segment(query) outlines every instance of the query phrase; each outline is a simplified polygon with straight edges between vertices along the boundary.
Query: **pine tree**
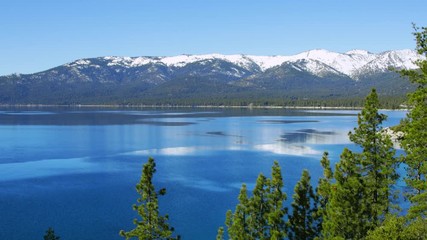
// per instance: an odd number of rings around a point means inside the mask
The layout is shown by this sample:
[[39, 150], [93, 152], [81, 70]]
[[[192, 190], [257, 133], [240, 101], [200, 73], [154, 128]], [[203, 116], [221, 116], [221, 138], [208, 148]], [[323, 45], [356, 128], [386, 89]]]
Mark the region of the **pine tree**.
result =
[[216, 238], [216, 240], [224, 240], [224, 228], [222, 227], [221, 226], [218, 230]]
[[[407, 76], [411, 82], [417, 85], [417, 89], [413, 93], [409, 94], [408, 102], [410, 109], [406, 119], [402, 122], [402, 130], [404, 133], [404, 138], [401, 143], [402, 148], [406, 151], [406, 155], [403, 160], [406, 165], [407, 175], [405, 179], [407, 185], [410, 189], [408, 194], [408, 198], [411, 203], [409, 214], [410, 217], [427, 217], [427, 186], [426, 182], [427, 172], [427, 88], [427, 60], [420, 60], [415, 63], [420, 69], [418, 70], [401, 70], [402, 76]], [[415, 30], [415, 35], [418, 53], [427, 57], [427, 27], [418, 28], [414, 26]]]
[[249, 234], [251, 239], [269, 239], [268, 230], [268, 215], [270, 208], [268, 201], [269, 193], [269, 179], [264, 176], [263, 174], [259, 174], [258, 178], [257, 178], [255, 187], [253, 191], [253, 194], [249, 202], [249, 212], [250, 216], [248, 220], [248, 227], [250, 234]]
[[367, 96], [364, 107], [358, 115], [358, 127], [354, 129], [354, 133], [349, 133], [350, 140], [362, 148], [362, 153], [354, 154], [358, 159], [358, 165], [360, 162], [362, 169], [362, 176], [366, 191], [365, 203], [369, 220], [373, 227], [379, 225], [384, 214], [390, 212], [390, 199], [392, 195], [391, 189], [397, 178], [396, 170], [397, 168], [397, 162], [394, 157], [395, 153], [390, 137], [382, 133], [382, 122], [386, 120], [386, 115], [378, 113], [379, 103], [378, 96], [375, 89], [372, 89], [371, 93]]
[[388, 215], [382, 224], [373, 230], [369, 232], [366, 238], [366, 240], [381, 240], [385, 239], [392, 240], [398, 240], [403, 239], [402, 236], [403, 231], [404, 233], [405, 227], [405, 219], [404, 217], [400, 217], [393, 215]]
[[136, 186], [136, 190], [140, 196], [137, 200], [137, 204], [133, 205], [133, 209], [138, 213], [142, 220], [134, 219], [135, 229], [126, 232], [122, 229], [119, 234], [127, 239], [136, 238], [140, 240], [169, 239], [174, 239], [171, 237], [173, 230], [168, 224], [168, 216], [161, 216], [159, 212], [158, 195], [163, 195], [167, 192], [163, 189], [156, 193], [152, 180], [156, 170], [155, 168], [156, 164], [153, 158], [149, 158], [147, 163], [144, 164], [140, 182]]
[[360, 167], [354, 154], [349, 149], [345, 148], [340, 158], [340, 161], [336, 164], [334, 173], [335, 183], [331, 185], [331, 194], [326, 207], [326, 214], [323, 218], [322, 231], [322, 235], [324, 239], [334, 239], [338, 238], [347, 239], [362, 239], [368, 231], [365, 207], [363, 199], [365, 195], [365, 190], [360, 173], [361, 171]]
[[60, 240], [60, 237], [55, 235], [53, 228], [49, 227], [44, 236], [44, 240]]
[[[384, 218], [385, 214], [389, 212], [391, 207], [392, 186], [395, 182], [398, 176], [396, 173], [397, 163], [394, 157], [395, 151], [392, 147], [392, 143], [389, 137], [382, 133], [382, 123], [386, 118], [386, 116], [378, 112], [379, 106], [378, 96], [374, 88], [366, 99], [364, 107], [360, 114], [358, 114], [358, 126], [354, 128], [354, 132], [349, 133], [350, 140], [362, 149], [362, 153], [354, 153], [347, 149], [344, 149], [340, 161], [336, 166], [334, 176], [336, 183], [331, 185], [325, 180], [319, 187], [325, 188], [322, 194], [328, 195], [327, 187], [331, 186], [330, 196], [326, 205], [326, 214], [323, 215], [322, 233], [324, 237], [331, 238], [338, 236], [347, 239], [357, 239], [364, 238], [369, 230], [379, 226]], [[330, 175], [331, 171], [327, 169], [325, 175]]]
[[286, 193], [282, 192], [283, 186], [283, 179], [281, 173], [281, 169], [277, 161], [275, 161], [272, 170], [272, 178], [270, 182], [270, 193], [268, 198], [270, 207], [270, 211], [268, 214], [268, 223], [270, 230], [269, 229], [271, 239], [282, 239], [286, 237], [286, 231], [285, 233], [286, 224], [284, 220], [284, 217], [288, 210], [284, 206], [284, 202], [287, 198]]
[[246, 186], [247, 185], [243, 184], [238, 198], [239, 202], [233, 215], [230, 209], [226, 215], [226, 225], [228, 229], [228, 234], [230, 239], [249, 239], [249, 235], [248, 222], [249, 214], [248, 210], [249, 206], [249, 201], [247, 195], [247, 191]]
[[313, 239], [318, 235], [317, 230], [315, 219], [315, 214], [317, 210], [316, 201], [316, 197], [313, 188], [310, 183], [311, 178], [308, 171], [304, 170], [301, 177], [300, 181], [296, 185], [294, 191], [292, 206], [292, 214], [288, 216], [289, 222], [289, 228], [288, 235], [290, 240], [297, 240], [302, 239], [309, 240]]
[[427, 239], [427, 219], [419, 217], [414, 219], [409, 219], [404, 216], [391, 215], [387, 215], [384, 222], [378, 227], [368, 233], [366, 240], [381, 240], [385, 239], [396, 240], [416, 240]]
[[282, 191], [283, 185], [283, 181], [279, 164], [275, 161], [272, 170], [272, 179], [266, 178], [262, 173], [258, 176], [255, 187], [250, 198], [248, 197], [245, 183], [243, 184], [239, 195], [239, 202], [237, 205], [234, 214], [231, 210], [227, 211], [226, 218], [226, 223], [229, 239], [249, 240], [254, 239], [282, 239], [286, 237], [286, 232], [284, 218], [287, 210], [283, 205], [287, 195]]
[[316, 192], [317, 210], [315, 214], [315, 221], [317, 225], [316, 231], [319, 235], [322, 231], [322, 226], [323, 218], [326, 214], [326, 207], [329, 201], [331, 193], [331, 186], [333, 178], [333, 174], [332, 170], [330, 166], [330, 161], [328, 156], [328, 152], [324, 152], [321, 161], [321, 165], [323, 169], [323, 177], [319, 179], [318, 186]]

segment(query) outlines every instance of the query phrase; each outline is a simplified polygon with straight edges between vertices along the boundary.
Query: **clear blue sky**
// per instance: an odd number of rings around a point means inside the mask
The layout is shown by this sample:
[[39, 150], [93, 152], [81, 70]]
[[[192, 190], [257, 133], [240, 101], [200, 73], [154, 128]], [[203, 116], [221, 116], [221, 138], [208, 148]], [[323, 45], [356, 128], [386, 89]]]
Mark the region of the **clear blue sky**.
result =
[[353, 49], [363, 49], [375, 52], [397, 49], [414, 48], [411, 22], [421, 26], [427, 26], [427, 0], [252, 0], [10, 0], [0, 0], [0, 75], [15, 73], [31, 73], [43, 70], [81, 58], [112, 55], [119, 56], [170, 56], [184, 53], [189, 54], [220, 53], [224, 54], [289, 55], [312, 49], [321, 48], [339, 52], [343, 52]]

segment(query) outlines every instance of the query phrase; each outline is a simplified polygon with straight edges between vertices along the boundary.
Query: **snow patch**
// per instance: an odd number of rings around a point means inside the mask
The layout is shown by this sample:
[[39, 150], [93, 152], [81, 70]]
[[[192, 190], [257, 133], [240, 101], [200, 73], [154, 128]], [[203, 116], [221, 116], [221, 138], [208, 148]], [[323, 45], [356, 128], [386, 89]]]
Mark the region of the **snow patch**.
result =
[[353, 50], [348, 51], [344, 54], [353, 55], [368, 55], [373, 54], [369, 52], [369, 51], [357, 49], [353, 49]]
[[[334, 52], [323, 49], [316, 49], [289, 56], [267, 56], [245, 55], [240, 54], [228, 55], [219, 54], [187, 55], [184, 54], [176, 56], [156, 57], [120, 57], [110, 56], [102, 58], [107, 62], [107, 66], [118, 66], [128, 68], [137, 67], [152, 64], [158, 64], [170, 67], [182, 68], [189, 64], [198, 62], [202, 65], [206, 65], [211, 61], [220, 60], [229, 62], [249, 71], [265, 71], [268, 69], [279, 66], [285, 63], [294, 63], [298, 65], [293, 67], [299, 70], [303, 69], [317, 75], [321, 76], [331, 71], [337, 74], [344, 74], [356, 80], [359, 73], [366, 71], [385, 71], [390, 67], [410, 69], [419, 68], [413, 63], [417, 60], [426, 58], [419, 55], [414, 50], [404, 50], [390, 51], [377, 54], [371, 53], [365, 50], [356, 49], [341, 53]], [[68, 66], [82, 66], [91, 64], [89, 60], [83, 59], [75, 62]], [[239, 70], [234, 68], [236, 76], [243, 74]], [[214, 67], [220, 70], [218, 65]], [[306, 62], [302, 66], [301, 62]]]

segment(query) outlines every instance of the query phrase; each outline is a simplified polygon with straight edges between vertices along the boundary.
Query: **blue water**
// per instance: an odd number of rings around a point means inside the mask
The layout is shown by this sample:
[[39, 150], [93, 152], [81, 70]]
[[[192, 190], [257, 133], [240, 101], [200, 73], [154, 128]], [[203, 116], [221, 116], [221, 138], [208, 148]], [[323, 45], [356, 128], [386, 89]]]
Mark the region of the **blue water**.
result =
[[[41, 239], [49, 226], [64, 240], [123, 239], [118, 236], [120, 229], [129, 230], [133, 228], [132, 219], [136, 216], [131, 207], [136, 201], [135, 185], [139, 180], [143, 163], [151, 156], [155, 158], [157, 166], [154, 182], [158, 188], [165, 187], [168, 193], [160, 199], [160, 210], [170, 215], [170, 223], [184, 239], [214, 239], [219, 226], [223, 225], [226, 209], [234, 209], [241, 184], [245, 183], [252, 188], [259, 173], [269, 174], [273, 161], [278, 160], [282, 168], [289, 203], [294, 185], [298, 180], [303, 169], [309, 169], [315, 184], [322, 172], [319, 162], [323, 151], [329, 151], [332, 162], [336, 162], [344, 147], [353, 147], [346, 134], [357, 125], [356, 111], [227, 110], [139, 110], [131, 109], [115, 110], [83, 109], [1, 109], [0, 114], [0, 239], [16, 240]], [[399, 111], [386, 111], [390, 118], [385, 125], [396, 125], [406, 113]]]

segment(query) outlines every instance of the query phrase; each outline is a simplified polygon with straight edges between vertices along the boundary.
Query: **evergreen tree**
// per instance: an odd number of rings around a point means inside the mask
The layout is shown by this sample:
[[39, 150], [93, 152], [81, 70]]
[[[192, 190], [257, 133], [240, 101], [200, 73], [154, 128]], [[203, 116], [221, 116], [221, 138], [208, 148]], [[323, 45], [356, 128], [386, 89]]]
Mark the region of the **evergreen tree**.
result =
[[149, 158], [147, 163], [144, 164], [140, 182], [136, 186], [136, 190], [140, 196], [137, 200], [137, 204], [133, 205], [133, 209], [138, 213], [142, 220], [134, 219], [135, 229], [126, 232], [122, 229], [119, 234], [127, 239], [136, 238], [140, 240], [169, 239], [174, 239], [171, 237], [173, 230], [168, 224], [168, 216], [161, 216], [159, 212], [158, 199], [158, 195], [163, 195], [167, 192], [163, 188], [157, 193], [152, 181], [155, 170], [155, 162], [153, 158]]
[[398, 217], [394, 215], [388, 215], [382, 224], [373, 230], [369, 232], [366, 238], [366, 240], [381, 240], [385, 239], [392, 240], [401, 240], [402, 238], [402, 234], [405, 228], [405, 221], [404, 217]]
[[421, 239], [427, 239], [427, 219], [423, 217], [416, 217], [418, 218], [414, 218], [410, 219], [406, 226], [407, 226], [403, 232], [402, 233], [402, 239], [418, 240]]
[[254, 239], [282, 239], [286, 237], [286, 232], [284, 218], [287, 210], [283, 205], [287, 195], [282, 191], [283, 185], [283, 181], [279, 164], [275, 161], [272, 170], [272, 179], [266, 178], [262, 173], [258, 176], [255, 187], [250, 198], [248, 198], [245, 183], [242, 187], [239, 196], [239, 202], [237, 205], [234, 214], [231, 210], [227, 211], [226, 218], [226, 223], [229, 239], [249, 240]]
[[284, 206], [284, 202], [287, 198], [286, 193], [282, 192], [283, 186], [283, 179], [281, 173], [281, 169], [277, 161], [275, 161], [272, 170], [272, 178], [270, 182], [270, 193], [268, 199], [270, 207], [270, 211], [267, 216], [268, 218], [268, 224], [270, 228], [270, 233], [271, 239], [282, 239], [286, 237], [285, 228], [286, 228], [286, 224], [284, 220], [284, 217], [288, 210]]
[[385, 239], [396, 240], [418, 240], [427, 239], [427, 219], [419, 217], [415, 219], [409, 219], [404, 216], [388, 215], [383, 223], [378, 227], [372, 231], [369, 232], [365, 240], [381, 240]]
[[368, 231], [367, 222], [363, 201], [365, 190], [360, 173], [361, 171], [360, 167], [354, 154], [349, 149], [345, 148], [340, 158], [340, 162], [336, 164], [334, 173], [335, 183], [331, 185], [331, 194], [326, 207], [326, 214], [323, 218], [322, 231], [322, 235], [324, 239], [362, 239]]
[[224, 238], [224, 228], [222, 227], [221, 226], [218, 230], [217, 237], [216, 235], [216, 240], [223, 240]]
[[358, 115], [358, 127], [354, 129], [354, 133], [349, 133], [350, 140], [362, 148], [362, 153], [354, 155], [358, 158], [357, 162], [362, 166], [361, 172], [366, 191], [365, 203], [368, 217], [373, 226], [379, 225], [381, 221], [381, 216], [390, 211], [390, 205], [391, 189], [397, 178], [396, 170], [397, 166], [397, 162], [394, 157], [395, 151], [389, 136], [382, 133], [382, 122], [386, 120], [386, 115], [378, 113], [379, 103], [378, 96], [375, 89], [372, 89], [371, 93], [367, 96], [364, 107]]
[[[427, 88], [427, 60], [421, 60], [414, 63], [421, 69], [417, 70], [401, 70], [402, 76], [407, 76], [411, 82], [417, 85], [417, 89], [413, 93], [409, 94], [408, 102], [410, 109], [406, 119], [402, 122], [402, 130], [404, 133], [404, 138], [401, 143], [402, 148], [406, 151], [406, 155], [403, 160], [406, 165], [407, 175], [405, 179], [407, 185], [410, 189], [408, 194], [408, 198], [411, 203], [409, 214], [410, 217], [427, 217], [427, 186], [426, 182], [427, 172]], [[418, 53], [427, 57], [427, 27], [417, 28], [414, 25], [417, 48]]]
[[317, 225], [316, 231], [319, 235], [322, 231], [322, 226], [323, 218], [326, 214], [326, 207], [331, 195], [331, 186], [333, 178], [333, 174], [332, 170], [330, 166], [330, 161], [328, 156], [328, 152], [324, 152], [321, 161], [321, 165], [323, 169], [323, 177], [319, 179], [318, 186], [316, 192], [317, 210], [315, 214], [315, 221]]
[[53, 228], [49, 227], [44, 236], [44, 240], [60, 240], [60, 237], [55, 235]]
[[[379, 103], [378, 96], [374, 88], [366, 99], [364, 107], [360, 114], [358, 114], [358, 125], [353, 132], [349, 133], [350, 140], [362, 149], [362, 153], [354, 153], [345, 148], [334, 173], [336, 183], [331, 185], [331, 191], [327, 192], [328, 186], [328, 181], [322, 179], [323, 183], [319, 187], [325, 188], [322, 194], [326, 195], [330, 194], [328, 202], [326, 205], [326, 215], [323, 215], [322, 234], [327, 238], [331, 238], [337, 236], [347, 239], [357, 239], [364, 238], [369, 230], [374, 228], [380, 225], [386, 213], [390, 211], [391, 206], [392, 186], [395, 182], [398, 176], [396, 173], [397, 161], [394, 159], [395, 151], [392, 147], [392, 143], [389, 137], [382, 133], [382, 122], [386, 119], [385, 115], [378, 113]], [[330, 176], [331, 171], [326, 169], [326, 175]]]
[[249, 202], [249, 212], [250, 216], [248, 220], [248, 227], [250, 234], [249, 234], [251, 239], [270, 239], [268, 232], [269, 228], [268, 223], [268, 213], [270, 212], [270, 208], [268, 200], [269, 194], [269, 179], [262, 174], [260, 174], [257, 179], [253, 194]]
[[228, 234], [230, 239], [249, 239], [249, 235], [248, 222], [249, 214], [248, 210], [249, 206], [249, 201], [247, 195], [247, 191], [246, 186], [247, 185], [243, 184], [238, 198], [239, 202], [233, 215], [230, 209], [226, 215], [226, 225], [228, 229]]
[[310, 183], [311, 178], [308, 171], [304, 170], [301, 177], [300, 181], [296, 185], [294, 191], [292, 206], [292, 213], [289, 217], [289, 228], [288, 235], [290, 240], [297, 240], [302, 239], [309, 240], [313, 239], [318, 235], [317, 228], [315, 220], [316, 207], [317, 207], [316, 201], [316, 197], [314, 193], [313, 188]]

